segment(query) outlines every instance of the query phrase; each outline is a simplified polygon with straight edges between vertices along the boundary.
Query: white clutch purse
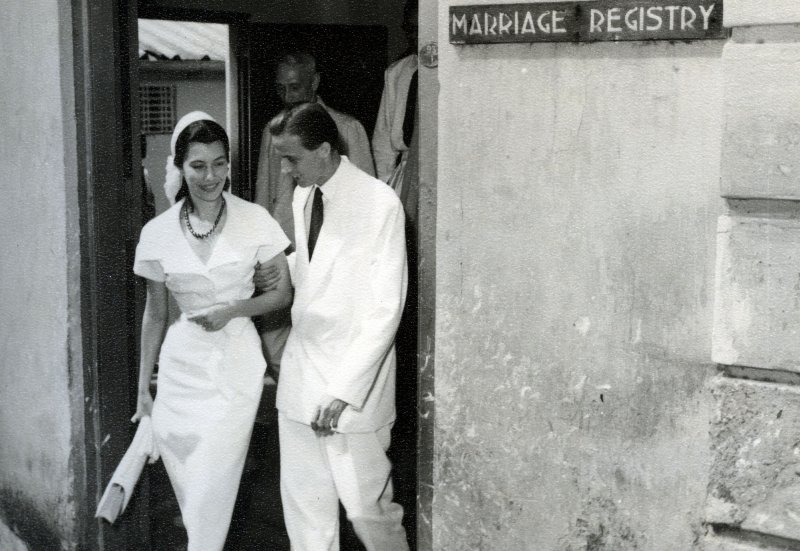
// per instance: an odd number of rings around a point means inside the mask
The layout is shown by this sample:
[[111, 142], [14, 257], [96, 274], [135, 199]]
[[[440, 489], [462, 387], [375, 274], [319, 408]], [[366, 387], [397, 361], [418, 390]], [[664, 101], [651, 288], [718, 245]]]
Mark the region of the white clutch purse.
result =
[[95, 518], [103, 518], [112, 524], [126, 508], [143, 469], [145, 463], [148, 459], [151, 464], [159, 458], [159, 454], [152, 431], [152, 422], [150, 416], [145, 416], [139, 421], [139, 425], [132, 442], [113, 474], [97, 507]]

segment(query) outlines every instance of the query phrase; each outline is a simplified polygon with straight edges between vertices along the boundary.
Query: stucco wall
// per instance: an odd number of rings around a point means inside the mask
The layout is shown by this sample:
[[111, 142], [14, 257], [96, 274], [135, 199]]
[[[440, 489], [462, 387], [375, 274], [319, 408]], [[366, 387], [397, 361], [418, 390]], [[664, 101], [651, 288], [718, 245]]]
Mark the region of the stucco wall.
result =
[[78, 290], [74, 267], [77, 260], [74, 199], [75, 182], [65, 178], [75, 157], [65, 155], [74, 108], [68, 103], [72, 97], [70, 3], [35, 0], [26, 2], [5, 2], [0, 20], [0, 47], [3, 51], [3, 73], [8, 76], [0, 81], [0, 120], [4, 121], [0, 138], [0, 165], [3, 173], [4, 219], [0, 251], [0, 376], [0, 522], [0, 549], [20, 549], [19, 537], [35, 549], [59, 549], [75, 540], [74, 472], [80, 471], [71, 452], [74, 410], [70, 403], [70, 385], [82, 385], [80, 358], [70, 357], [70, 342], [74, 342], [74, 303], [69, 296]]
[[710, 361], [716, 220], [723, 206], [718, 191], [722, 126], [722, 40], [688, 43], [625, 43], [452, 46], [447, 41], [447, 0], [439, 8], [439, 168], [438, 172], [436, 412], [433, 523], [435, 549], [627, 550], [668, 551], [693, 549], [700, 534], [710, 457], [709, 424], [714, 405], [706, 384], [715, 371]]

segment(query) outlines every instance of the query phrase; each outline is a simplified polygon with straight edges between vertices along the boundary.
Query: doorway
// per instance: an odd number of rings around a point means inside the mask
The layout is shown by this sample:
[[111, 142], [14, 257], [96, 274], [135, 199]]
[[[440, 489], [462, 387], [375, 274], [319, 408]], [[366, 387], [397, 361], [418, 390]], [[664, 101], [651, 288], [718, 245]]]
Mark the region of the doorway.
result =
[[[270, 84], [273, 58], [259, 60], [261, 69], [267, 76], [257, 77], [252, 46], [278, 40], [291, 40], [291, 36], [314, 40], [318, 52], [324, 52], [326, 39], [330, 50], [343, 58], [339, 63], [354, 69], [356, 74], [322, 69], [328, 80], [320, 92], [332, 106], [358, 117], [370, 134], [382, 87], [382, 74], [387, 62], [385, 29], [381, 27], [330, 25], [249, 24], [244, 14], [178, 11], [153, 8], [150, 2], [137, 10], [135, 5], [127, 10], [134, 23], [138, 17], [157, 19], [204, 21], [229, 25], [234, 49], [226, 73], [234, 77], [227, 82], [237, 93], [228, 97], [228, 104], [235, 103], [235, 108], [227, 111], [226, 117], [232, 141], [232, 167], [236, 193], [250, 199], [261, 129], [270, 116], [269, 98], [274, 96]], [[416, 400], [416, 368], [402, 370], [406, 378], [397, 385], [405, 395], [397, 400], [401, 418], [407, 417], [413, 424], [398, 423], [391, 453], [396, 466], [405, 470], [395, 476], [398, 497], [407, 513], [407, 529], [413, 542], [415, 530], [416, 488], [416, 429], [414, 404]], [[142, 153], [140, 140], [128, 139], [125, 146], [131, 154], [124, 162], [132, 169], [125, 194], [131, 201], [107, 205], [106, 214], [125, 212], [129, 222], [123, 239], [127, 247], [126, 278], [129, 273], [131, 254], [141, 223], [131, 219], [131, 211], [141, 211], [143, 198], [130, 190], [141, 190], [142, 172], [131, 167], [140, 167]], [[115, 541], [140, 549], [146, 540], [152, 549], [153, 530], [152, 517], [152, 501], [144, 503], [140, 501], [129, 518], [127, 531], [137, 537], [121, 537], [114, 533], [118, 528], [106, 529], [105, 548], [120, 548]], [[128, 389], [135, 389], [137, 362], [130, 361], [138, 349], [138, 332], [129, 328], [138, 327], [141, 316], [140, 307], [126, 309], [127, 358], [126, 365]], [[140, 67], [123, 65], [127, 70], [121, 92], [134, 92], [145, 79]], [[130, 104], [130, 114], [120, 117], [128, 136], [138, 136], [141, 119]], [[135, 401], [128, 395], [128, 411], [116, 411], [114, 419], [121, 434], [131, 431], [128, 420]], [[249, 526], [246, 513], [234, 520], [233, 531], [239, 521], [239, 541], [250, 539], [245, 530]], [[128, 304], [142, 304], [134, 281], [128, 278]], [[106, 458], [97, 485], [102, 484], [115, 460], [113, 454]], [[131, 59], [131, 44], [117, 44], [119, 57]], [[353, 47], [368, 54], [369, 62], [354, 61]], [[108, 396], [105, 391], [113, 381], [98, 384], [98, 392], [101, 402]], [[325, 61], [320, 65], [336, 66], [337, 62], [318, 53]], [[151, 484], [147, 492], [150, 499], [157, 496], [157, 488]], [[153, 191], [158, 190], [158, 178], [150, 177]], [[117, 320], [107, 318], [112, 327], [123, 329]], [[155, 147], [148, 146], [146, 159]], [[246, 483], [250, 490], [259, 484]], [[265, 448], [275, 447], [266, 440]], [[136, 25], [131, 25], [129, 32], [134, 33]], [[255, 91], [260, 85], [262, 92]], [[111, 9], [110, 14], [119, 15]]]

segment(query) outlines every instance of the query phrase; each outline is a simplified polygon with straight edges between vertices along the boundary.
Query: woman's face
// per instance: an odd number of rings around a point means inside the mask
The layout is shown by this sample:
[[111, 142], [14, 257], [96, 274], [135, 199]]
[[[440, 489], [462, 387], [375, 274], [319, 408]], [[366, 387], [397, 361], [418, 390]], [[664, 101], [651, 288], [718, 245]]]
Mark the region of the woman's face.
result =
[[229, 166], [222, 141], [217, 141], [209, 144], [194, 142], [190, 144], [181, 170], [184, 178], [187, 183], [190, 195], [193, 201], [215, 202], [219, 199], [226, 182]]

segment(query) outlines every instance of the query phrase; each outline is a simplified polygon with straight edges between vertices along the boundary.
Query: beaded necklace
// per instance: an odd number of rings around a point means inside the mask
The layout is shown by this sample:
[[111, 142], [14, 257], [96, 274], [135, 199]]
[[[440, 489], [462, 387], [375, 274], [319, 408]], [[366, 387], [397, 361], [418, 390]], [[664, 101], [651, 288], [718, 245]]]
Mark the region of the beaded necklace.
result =
[[202, 240], [208, 238], [216, 229], [220, 221], [226, 205], [225, 199], [223, 195], [222, 200], [222, 204], [211, 229], [205, 233], [201, 234], [196, 233], [192, 227], [189, 216], [190, 208], [193, 213], [194, 209], [189, 200], [185, 202], [183, 210], [183, 216], [188, 230], [193, 237]]

